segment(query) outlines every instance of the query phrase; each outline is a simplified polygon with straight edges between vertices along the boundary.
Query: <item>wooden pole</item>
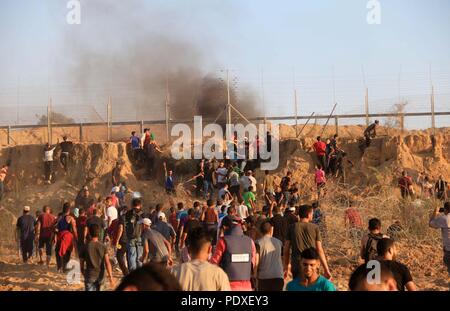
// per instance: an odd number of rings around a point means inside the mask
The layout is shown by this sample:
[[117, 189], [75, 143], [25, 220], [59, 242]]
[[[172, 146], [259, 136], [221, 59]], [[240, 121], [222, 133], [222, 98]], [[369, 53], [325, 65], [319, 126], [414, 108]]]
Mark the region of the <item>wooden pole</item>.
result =
[[52, 144], [51, 125], [51, 114], [52, 109], [51, 108], [52, 100], [53, 99], [49, 98], [49, 102], [47, 108], [47, 129], [48, 141], [51, 145]]
[[170, 123], [169, 125], [170, 119], [170, 113], [169, 109], [170, 101], [169, 82], [169, 78], [167, 74], [166, 81], [166, 95], [165, 110], [166, 128], [166, 141], [169, 142], [170, 142], [170, 128], [169, 130]]
[[433, 135], [437, 134], [436, 133], [435, 126], [435, 105], [434, 90], [434, 86], [432, 86], [431, 99], [431, 119]]
[[7, 145], [10, 145], [10, 139], [11, 129], [10, 125], [8, 125], [7, 132]]
[[[231, 125], [231, 105], [230, 90], [229, 75], [229, 71], [227, 68], [227, 124]], [[229, 125], [228, 132], [228, 137], [232, 137], [231, 132], [231, 128]]]
[[295, 119], [295, 128], [296, 138], [298, 135], [298, 116], [297, 99], [297, 92], [295, 88], [294, 90], [294, 103]]
[[[299, 132], [297, 137], [300, 136], [304, 129], [307, 125], [315, 113], [314, 111], [309, 117], [306, 122], [301, 129], [300, 132]], [[316, 120], [317, 122], [317, 119]]]
[[83, 142], [83, 125], [81, 122], [79, 125], [79, 141], [82, 142]]
[[365, 112], [366, 118], [365, 116], [366, 122], [366, 126], [368, 127], [370, 122], [369, 117], [369, 110], [368, 93], [368, 89], [366, 86], [365, 93]]
[[338, 116], [335, 116], [335, 134], [340, 135], [338, 134], [339, 130], [339, 127]]
[[[322, 129], [321, 135], [319, 136], [322, 136], [327, 126], [329, 121], [333, 114], [337, 105], [337, 103], [335, 103], [331, 112], [325, 124]], [[317, 118], [316, 119], [317, 121]]]
[[140, 122], [140, 135], [142, 135], [144, 127], [144, 122], [142, 119]]
[[110, 142], [111, 138], [111, 96], [108, 97], [107, 112], [107, 141]]

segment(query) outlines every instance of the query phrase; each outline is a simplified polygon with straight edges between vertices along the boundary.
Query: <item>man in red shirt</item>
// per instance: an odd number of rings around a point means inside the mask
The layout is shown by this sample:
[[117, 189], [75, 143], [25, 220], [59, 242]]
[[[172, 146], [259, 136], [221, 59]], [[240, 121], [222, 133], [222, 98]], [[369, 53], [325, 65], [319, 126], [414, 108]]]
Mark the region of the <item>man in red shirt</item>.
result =
[[351, 238], [358, 241], [362, 238], [363, 231], [364, 231], [362, 218], [358, 210], [356, 209], [350, 204], [350, 207], [345, 210], [344, 219], [346, 229], [347, 227]]
[[56, 216], [52, 215], [51, 210], [49, 206], [43, 206], [43, 213], [39, 217], [36, 224], [36, 235], [35, 240], [38, 241], [39, 255], [40, 260], [39, 265], [44, 263], [42, 259], [43, 255], [43, 251], [44, 245], [46, 250], [46, 265], [49, 266], [52, 254], [52, 236], [54, 228], [56, 221]]
[[318, 135], [317, 140], [313, 145], [313, 147], [319, 162], [319, 163], [325, 171], [327, 167], [326, 165], [327, 161], [326, 160], [326, 144], [322, 141], [320, 135], [319, 137]]
[[252, 275], [255, 275], [256, 261], [256, 248], [252, 239], [247, 236], [245, 236], [240, 225], [230, 217], [225, 217], [222, 221], [222, 227], [224, 230], [224, 236], [217, 242], [216, 249], [210, 260], [211, 263], [219, 265], [227, 274], [230, 281], [231, 290], [236, 291], [252, 291], [252, 285], [251, 281]]
[[409, 175], [408, 177], [406, 170], [402, 172], [402, 177], [399, 179], [398, 184], [400, 188], [402, 198], [404, 199], [409, 196], [411, 196], [415, 193], [413, 193], [412, 183], [412, 179]]

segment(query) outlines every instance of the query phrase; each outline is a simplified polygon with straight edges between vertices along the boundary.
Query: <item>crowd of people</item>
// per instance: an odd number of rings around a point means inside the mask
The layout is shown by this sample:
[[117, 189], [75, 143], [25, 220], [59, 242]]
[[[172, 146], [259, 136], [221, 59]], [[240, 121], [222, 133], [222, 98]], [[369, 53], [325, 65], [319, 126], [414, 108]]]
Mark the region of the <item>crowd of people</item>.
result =
[[[79, 257], [86, 290], [95, 291], [101, 290], [106, 273], [112, 287], [116, 286], [112, 271], [120, 272], [123, 276], [117, 290], [176, 290], [303, 291], [336, 291], [332, 269], [328, 263], [326, 252], [327, 229], [324, 212], [321, 208], [320, 198], [326, 195], [324, 187], [328, 177], [345, 177], [344, 162], [353, 164], [345, 158], [345, 152], [339, 147], [336, 135], [325, 143], [319, 136], [313, 147], [318, 159], [314, 179], [318, 192], [316, 201], [311, 204], [303, 204], [299, 194], [299, 184], [293, 178], [292, 172], [287, 172], [278, 183], [270, 171], [265, 171], [263, 183], [258, 184], [255, 174], [259, 164], [248, 160], [200, 160], [194, 177], [196, 202], [188, 206], [182, 202], [175, 205], [173, 199], [166, 203], [151, 205], [143, 201], [141, 193], [131, 191], [120, 173], [121, 163], [117, 163], [112, 172], [111, 191], [103, 198], [95, 198], [90, 194], [88, 186], [83, 186], [74, 201], [64, 203], [59, 214], [55, 216], [49, 206], [44, 206], [41, 213], [33, 217], [29, 206], [24, 207], [23, 214], [17, 221], [17, 239], [20, 243], [22, 260], [26, 263], [33, 259], [34, 249], [38, 249], [39, 263], [49, 266], [54, 248], [58, 271], [67, 272], [67, 264], [74, 253]], [[397, 251], [396, 244], [401, 226], [394, 222], [383, 235], [380, 219], [371, 218], [366, 229], [358, 209], [351, 204], [344, 212], [347, 238], [360, 241], [361, 264], [349, 277], [349, 289], [354, 290], [417, 290], [408, 268], [396, 260]], [[130, 141], [134, 164], [146, 166], [149, 174], [153, 174], [155, 159], [160, 150], [148, 128], [139, 139], [133, 131]], [[442, 211], [437, 209], [430, 218], [430, 227], [441, 229], [444, 246], [444, 261], [450, 276], [450, 203], [446, 202]], [[377, 260], [381, 268], [381, 284], [372, 284], [367, 277], [371, 272], [366, 263]], [[171, 195], [176, 191], [173, 173], [164, 162], [166, 192]], [[447, 189], [441, 177], [435, 187], [438, 194], [441, 186]], [[1, 183], [9, 167], [3, 167], [0, 176]], [[407, 181], [401, 183], [401, 188], [410, 189]], [[55, 147], [48, 146], [46, 152], [52, 153]], [[53, 160], [47, 153], [46, 160]], [[66, 154], [66, 164], [70, 154]], [[441, 194], [439, 199], [447, 199]]]

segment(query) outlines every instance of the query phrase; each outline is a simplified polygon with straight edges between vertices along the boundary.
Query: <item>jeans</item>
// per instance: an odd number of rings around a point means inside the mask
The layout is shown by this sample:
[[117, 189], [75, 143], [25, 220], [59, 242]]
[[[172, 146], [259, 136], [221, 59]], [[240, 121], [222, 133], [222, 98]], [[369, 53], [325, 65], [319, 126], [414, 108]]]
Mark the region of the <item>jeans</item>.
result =
[[283, 192], [284, 196], [284, 201], [283, 201], [286, 205], [289, 204], [290, 199], [291, 195], [292, 194], [288, 191], [284, 191], [286, 192]]
[[34, 237], [30, 237], [25, 240], [21, 240], [20, 243], [20, 244], [22, 255], [23, 262], [27, 262], [28, 259], [33, 257], [34, 239]]
[[142, 262], [138, 261], [143, 254], [143, 246], [141, 242], [136, 240], [132, 240], [126, 243], [127, 254], [128, 268], [129, 272], [133, 271], [142, 266]]
[[91, 282], [86, 282], [85, 280], [85, 291], [100, 291], [101, 285], [99, 281]]
[[213, 197], [214, 190], [212, 181], [210, 181], [204, 180], [204, 198], [206, 201], [207, 197], [209, 191], [210, 193], [210, 199], [214, 198]]

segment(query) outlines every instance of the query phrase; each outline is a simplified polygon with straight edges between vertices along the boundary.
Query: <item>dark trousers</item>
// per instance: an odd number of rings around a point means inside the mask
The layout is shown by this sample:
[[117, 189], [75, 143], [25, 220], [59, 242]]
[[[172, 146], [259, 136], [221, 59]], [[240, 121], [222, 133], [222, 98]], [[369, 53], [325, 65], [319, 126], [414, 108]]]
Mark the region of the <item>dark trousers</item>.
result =
[[2, 200], [4, 193], [4, 182], [2, 181], [0, 181], [0, 201]]
[[27, 260], [33, 256], [34, 239], [33, 237], [29, 237], [29, 238], [20, 241], [20, 245], [21, 249], [23, 262], [27, 262]]
[[128, 274], [129, 273], [126, 262], [126, 243], [119, 242], [121, 243], [118, 244], [122, 247], [119, 249], [117, 249], [116, 253], [116, 257], [120, 268], [124, 276]]
[[62, 165], [66, 173], [67, 172], [68, 172], [69, 157], [69, 153], [67, 152], [62, 152], [60, 158], [60, 162]]
[[63, 257], [59, 256], [60, 245], [59, 241], [56, 245], [55, 250], [57, 266], [57, 269], [60, 270], [62, 269], [64, 271], [66, 268], [68, 262], [70, 261], [71, 255], [72, 250], [67, 250]]
[[275, 278], [273, 279], [258, 279], [258, 291], [282, 291], [284, 286], [284, 279], [282, 278]]
[[212, 245], [216, 245], [217, 235], [217, 224], [205, 224], [205, 229], [212, 238]]
[[327, 155], [317, 155], [318, 161], [318, 162], [321, 166], [323, 170], [326, 170], [327, 169], [326, 156]]
[[46, 161], [44, 162], [44, 166], [45, 180], [47, 181], [51, 180], [52, 175], [53, 161]]

